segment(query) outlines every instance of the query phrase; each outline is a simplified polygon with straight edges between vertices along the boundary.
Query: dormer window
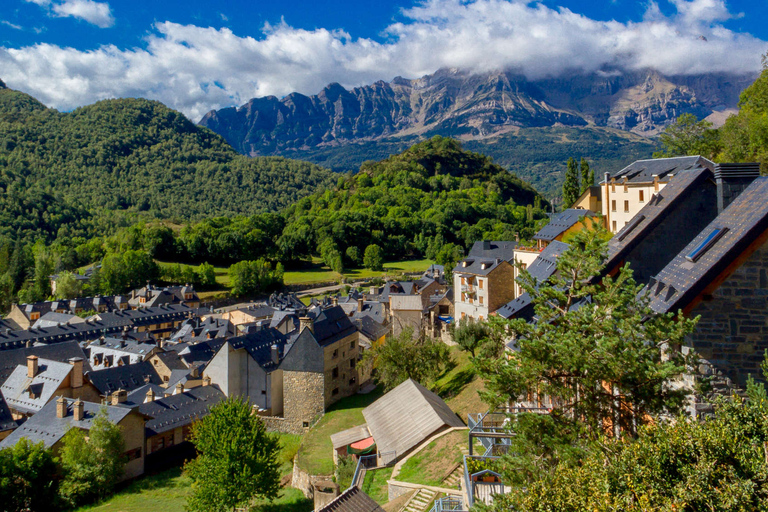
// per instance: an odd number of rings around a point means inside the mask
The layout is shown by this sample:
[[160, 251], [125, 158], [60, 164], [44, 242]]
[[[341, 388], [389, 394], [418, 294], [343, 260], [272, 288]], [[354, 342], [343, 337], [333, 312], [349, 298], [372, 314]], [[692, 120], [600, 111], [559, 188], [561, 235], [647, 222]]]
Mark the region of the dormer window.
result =
[[685, 259], [691, 262], [695, 262], [709, 250], [728, 230], [728, 228], [715, 228], [704, 240], [685, 256]]

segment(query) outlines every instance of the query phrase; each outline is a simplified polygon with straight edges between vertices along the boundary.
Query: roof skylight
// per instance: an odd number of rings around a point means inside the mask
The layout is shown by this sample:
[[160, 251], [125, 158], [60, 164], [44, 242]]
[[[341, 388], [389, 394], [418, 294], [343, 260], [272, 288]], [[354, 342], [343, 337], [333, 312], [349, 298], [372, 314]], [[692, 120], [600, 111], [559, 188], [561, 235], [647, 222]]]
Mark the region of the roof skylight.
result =
[[685, 259], [691, 262], [695, 262], [715, 244], [728, 230], [728, 228], [725, 227], [721, 228], [715, 228], [701, 243], [685, 256]]

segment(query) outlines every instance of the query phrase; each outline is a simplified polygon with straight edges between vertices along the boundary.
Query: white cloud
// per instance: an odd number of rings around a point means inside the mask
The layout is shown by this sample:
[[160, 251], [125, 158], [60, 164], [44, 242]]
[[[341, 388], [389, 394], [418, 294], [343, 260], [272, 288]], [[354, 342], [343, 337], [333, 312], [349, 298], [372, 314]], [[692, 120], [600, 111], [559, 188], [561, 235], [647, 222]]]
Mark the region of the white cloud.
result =
[[7, 26], [16, 30], [22, 30], [23, 28], [22, 26], [15, 24], [12, 23], [6, 20], [0, 20], [0, 24]]
[[652, 68], [668, 74], [758, 71], [761, 56], [768, 44], [750, 35], [727, 30], [721, 22], [731, 17], [722, 0], [671, 0], [678, 12], [666, 17], [653, 2], [640, 22], [596, 21], [566, 9], [553, 9], [523, 0], [430, 0], [402, 13], [407, 20], [387, 27], [384, 44], [370, 39], [353, 39], [344, 31], [323, 29], [307, 31], [285, 25], [266, 26], [258, 38], [237, 36], [229, 30], [159, 22], [147, 38], [145, 49], [121, 49], [108, 45], [88, 52], [45, 44], [15, 49], [0, 48], [1, 76], [9, 86], [28, 92], [47, 104], [65, 110], [108, 97], [142, 96], [159, 100], [197, 120], [210, 109], [241, 104], [254, 96], [283, 95], [295, 91], [312, 95], [331, 81], [351, 87], [397, 76], [418, 77], [442, 67], [461, 68], [477, 71], [514, 68], [533, 78], [578, 71], [584, 72]]
[[115, 21], [108, 3], [98, 2], [91, 0], [25, 0], [28, 2], [33, 3], [41, 7], [48, 9], [50, 14], [57, 17], [72, 17], [86, 21], [101, 28], [107, 28], [113, 26]]

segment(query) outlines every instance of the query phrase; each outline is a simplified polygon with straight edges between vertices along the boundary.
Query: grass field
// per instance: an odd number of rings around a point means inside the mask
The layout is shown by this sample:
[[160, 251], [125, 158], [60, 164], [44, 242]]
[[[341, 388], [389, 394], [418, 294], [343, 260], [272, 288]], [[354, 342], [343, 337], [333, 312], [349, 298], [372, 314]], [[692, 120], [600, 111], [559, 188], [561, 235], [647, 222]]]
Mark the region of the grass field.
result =
[[384, 271], [372, 271], [368, 269], [353, 269], [347, 270], [342, 274], [336, 273], [319, 261], [315, 259], [312, 265], [304, 269], [285, 272], [284, 281], [286, 285], [301, 284], [307, 284], [337, 281], [343, 277], [350, 281], [408, 273], [424, 272], [433, 262], [429, 260], [410, 260], [399, 262], [384, 263]]
[[331, 475], [334, 471], [333, 456], [332, 452], [333, 448], [330, 438], [331, 434], [365, 423], [361, 410], [369, 405], [383, 394], [381, 387], [367, 394], [358, 394], [345, 398], [328, 408], [324, 416], [320, 420], [304, 437], [298, 452], [298, 463], [301, 468], [312, 475]]
[[388, 502], [388, 486], [387, 482], [390, 478], [392, 474], [392, 468], [383, 468], [378, 470], [366, 471], [365, 478], [361, 489], [380, 505], [382, 505]]
[[461, 448], [468, 446], [468, 430], [449, 433], [430, 443], [426, 448], [411, 456], [402, 467], [398, 475], [397, 480], [425, 485], [441, 486], [443, 482], [462, 460], [462, 453]]
[[[80, 508], [75, 512], [184, 512], [187, 497], [190, 491], [191, 480], [184, 475], [181, 468], [176, 468], [154, 475], [148, 475], [137, 480], [108, 500], [100, 504]], [[264, 512], [310, 512], [313, 508], [313, 503], [304, 497], [301, 491], [291, 488], [283, 488], [280, 497], [272, 502], [258, 501], [250, 510]], [[301, 439], [299, 435], [279, 434], [282, 448], [278, 458], [281, 476], [289, 475], [292, 470], [292, 460], [298, 450]]]
[[432, 386], [432, 390], [444, 399], [451, 409], [455, 412], [466, 422], [468, 413], [479, 413], [487, 411], [488, 407], [480, 398], [478, 392], [485, 389], [482, 380], [477, 376], [467, 353], [463, 351], [457, 346], [451, 346], [450, 350], [455, 365], [443, 374]]

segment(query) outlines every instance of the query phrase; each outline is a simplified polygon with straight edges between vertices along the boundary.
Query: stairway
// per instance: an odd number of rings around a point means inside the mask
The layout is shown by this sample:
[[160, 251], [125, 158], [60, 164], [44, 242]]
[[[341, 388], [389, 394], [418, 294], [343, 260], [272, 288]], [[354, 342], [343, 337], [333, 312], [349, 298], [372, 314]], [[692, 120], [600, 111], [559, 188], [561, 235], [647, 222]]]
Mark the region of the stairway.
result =
[[409, 501], [405, 508], [405, 512], [425, 512], [428, 510], [430, 505], [435, 498], [436, 492], [422, 487]]
[[464, 473], [463, 465], [460, 465], [447, 477], [443, 480], [442, 485], [443, 487], [452, 488], [459, 488], [460, 490], [460, 485], [459, 485]]

